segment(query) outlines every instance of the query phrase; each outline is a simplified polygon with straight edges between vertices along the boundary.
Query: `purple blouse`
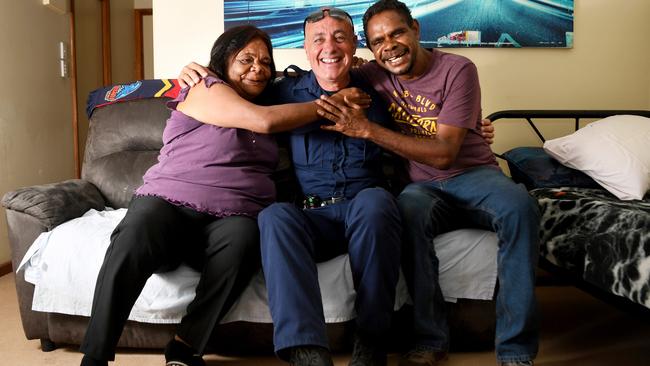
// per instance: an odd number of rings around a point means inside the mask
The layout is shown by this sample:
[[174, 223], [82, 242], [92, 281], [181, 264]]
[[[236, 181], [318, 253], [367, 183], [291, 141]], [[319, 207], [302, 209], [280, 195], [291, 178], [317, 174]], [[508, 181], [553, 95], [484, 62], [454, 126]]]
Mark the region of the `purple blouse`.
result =
[[[237, 128], [224, 128], [198, 121], [176, 110], [177, 105], [187, 97], [189, 87], [181, 91], [177, 98], [167, 103], [172, 112], [163, 133], [163, 146], [158, 157], [158, 162], [145, 173], [143, 185], [136, 190], [136, 195], [147, 195], [160, 197], [171, 203], [184, 206], [219, 217], [238, 215], [256, 217], [259, 211], [275, 201], [275, 186], [270, 174], [275, 170], [278, 160], [278, 151], [274, 138], [270, 135], [260, 134]], [[210, 87], [216, 83], [229, 85], [216, 77], [209, 76], [205, 80], [206, 86]]]

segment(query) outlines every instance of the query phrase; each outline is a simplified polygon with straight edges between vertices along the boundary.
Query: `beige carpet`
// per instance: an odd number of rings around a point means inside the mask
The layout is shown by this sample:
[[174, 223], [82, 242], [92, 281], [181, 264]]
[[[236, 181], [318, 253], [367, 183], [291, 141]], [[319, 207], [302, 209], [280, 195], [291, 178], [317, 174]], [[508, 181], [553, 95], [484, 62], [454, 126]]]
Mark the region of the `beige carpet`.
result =
[[[538, 292], [543, 319], [540, 352], [535, 365], [552, 366], [587, 365], [592, 366], [608, 365], [625, 366], [650, 365], [650, 323], [648, 319], [641, 321], [593, 298], [572, 287], [539, 287]], [[29, 341], [25, 339], [20, 322], [14, 284], [14, 277], [11, 273], [0, 278], [0, 364], [7, 365], [35, 366], [46, 365], [50, 366], [78, 365], [81, 358], [75, 347], [63, 348], [47, 353], [41, 351], [39, 340]], [[136, 352], [119, 350], [115, 365], [126, 366], [163, 366], [165, 361], [160, 351]], [[495, 365], [493, 352], [475, 353], [453, 353], [442, 366], [472, 366]], [[242, 366], [263, 365], [287, 365], [270, 356], [259, 358], [225, 358], [212, 355], [206, 357], [208, 365]], [[347, 365], [350, 355], [337, 355], [334, 360], [337, 366]], [[389, 365], [397, 365], [398, 356], [390, 354]]]

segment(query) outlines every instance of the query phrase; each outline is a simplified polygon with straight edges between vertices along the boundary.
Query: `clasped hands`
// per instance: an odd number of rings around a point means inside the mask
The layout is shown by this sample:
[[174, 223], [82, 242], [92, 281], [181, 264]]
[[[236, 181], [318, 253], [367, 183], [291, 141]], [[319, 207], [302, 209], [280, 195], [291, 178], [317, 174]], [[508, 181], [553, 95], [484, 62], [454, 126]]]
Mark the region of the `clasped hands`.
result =
[[321, 95], [320, 99], [314, 101], [319, 106], [317, 113], [322, 117], [330, 120], [333, 124], [322, 125], [320, 129], [338, 132], [351, 137], [358, 138], [365, 138], [372, 123], [367, 118], [365, 110], [370, 106], [371, 100], [370, 96], [357, 88], [346, 88], [331, 96]]
[[[333, 124], [325, 125], [320, 126], [323, 130], [336, 131], [348, 136], [358, 138], [367, 138], [373, 123], [367, 119], [365, 111], [370, 105], [371, 101], [371, 97], [359, 89], [355, 88], [348, 88], [342, 90], [331, 96], [321, 95], [320, 99], [314, 101], [319, 107], [317, 112], [320, 116], [333, 122]], [[494, 127], [489, 119], [481, 119], [481, 134], [488, 144], [493, 144], [494, 140]]]

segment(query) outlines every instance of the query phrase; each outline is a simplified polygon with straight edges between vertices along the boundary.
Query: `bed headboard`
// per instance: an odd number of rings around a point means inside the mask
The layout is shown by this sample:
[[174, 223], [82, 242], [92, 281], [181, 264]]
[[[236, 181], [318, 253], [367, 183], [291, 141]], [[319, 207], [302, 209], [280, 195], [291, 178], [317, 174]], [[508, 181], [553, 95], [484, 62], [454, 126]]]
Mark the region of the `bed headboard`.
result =
[[[615, 115], [636, 115], [650, 118], [650, 110], [506, 110], [494, 112], [486, 117], [493, 122], [504, 119], [525, 119], [543, 144], [546, 139], [535, 124], [534, 119], [565, 119], [574, 120], [574, 132], [580, 128], [580, 119], [599, 119], [609, 117]], [[503, 159], [503, 155], [494, 153], [496, 156]]]

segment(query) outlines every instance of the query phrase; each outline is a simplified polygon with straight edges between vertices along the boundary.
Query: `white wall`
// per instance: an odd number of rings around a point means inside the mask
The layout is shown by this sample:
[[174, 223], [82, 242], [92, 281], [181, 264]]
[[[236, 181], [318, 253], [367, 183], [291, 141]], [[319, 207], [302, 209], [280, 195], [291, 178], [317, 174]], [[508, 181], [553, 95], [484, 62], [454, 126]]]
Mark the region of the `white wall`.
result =
[[[2, 53], [0, 60], [0, 79], [5, 84], [0, 90], [0, 195], [20, 187], [53, 182], [73, 178], [74, 174], [70, 80], [59, 77], [58, 42], [69, 40], [69, 15], [60, 15], [42, 5], [41, 0], [0, 0], [0, 46]], [[5, 213], [3, 208], [0, 212], [0, 264], [7, 263], [10, 259]]]
[[156, 78], [173, 78], [177, 77], [182, 67], [192, 61], [207, 63], [209, 59], [210, 51], [215, 40], [223, 31], [223, 2], [214, 0], [189, 0], [183, 1], [153, 0], [154, 56], [154, 74]]

